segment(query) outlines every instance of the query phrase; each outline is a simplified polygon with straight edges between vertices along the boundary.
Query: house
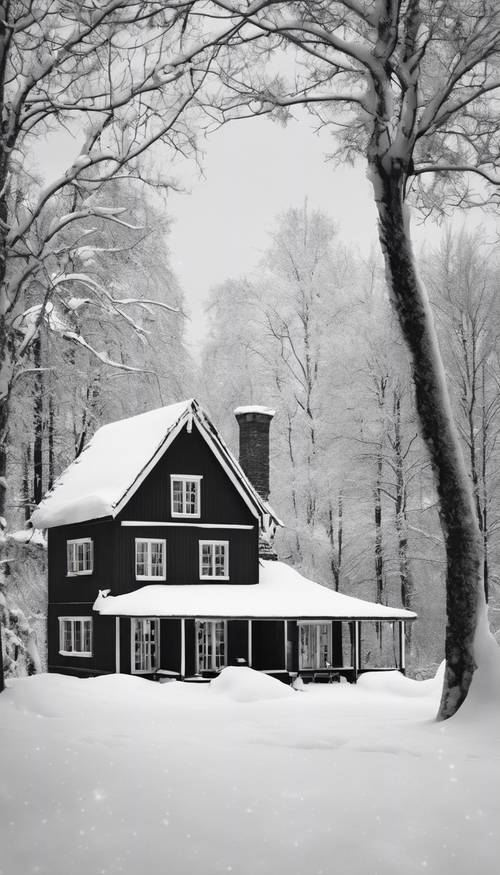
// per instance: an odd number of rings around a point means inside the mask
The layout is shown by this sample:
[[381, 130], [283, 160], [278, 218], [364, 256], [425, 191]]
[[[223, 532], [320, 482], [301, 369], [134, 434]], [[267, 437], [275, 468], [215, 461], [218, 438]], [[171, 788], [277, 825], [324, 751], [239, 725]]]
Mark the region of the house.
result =
[[240, 428], [240, 463], [236, 460], [201, 406], [193, 399], [107, 425], [98, 430], [80, 456], [67, 468], [33, 514], [33, 525], [48, 530], [48, 671], [84, 676], [116, 672], [190, 679], [210, 678], [226, 665], [242, 662], [288, 681], [299, 673], [309, 679], [342, 674], [353, 681], [364, 667], [360, 660], [363, 623], [388, 624], [396, 640], [394, 667], [404, 670], [404, 626], [416, 617], [413, 613], [349, 597], [305, 579], [297, 571], [276, 559], [272, 546], [275, 529], [282, 524], [269, 504], [269, 428], [274, 411], [261, 407], [240, 407], [235, 412]]

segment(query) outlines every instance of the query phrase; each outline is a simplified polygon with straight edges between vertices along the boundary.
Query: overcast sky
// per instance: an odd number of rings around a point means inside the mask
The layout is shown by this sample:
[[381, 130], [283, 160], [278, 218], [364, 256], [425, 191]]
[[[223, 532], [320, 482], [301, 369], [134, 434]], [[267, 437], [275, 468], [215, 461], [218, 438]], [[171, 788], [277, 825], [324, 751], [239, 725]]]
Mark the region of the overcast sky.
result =
[[[310, 209], [321, 208], [336, 222], [343, 239], [367, 254], [377, 242], [375, 210], [372, 191], [362, 162], [357, 167], [345, 166], [336, 170], [324, 157], [332, 147], [329, 133], [316, 134], [309, 116], [293, 122], [284, 127], [265, 118], [240, 121], [223, 127], [204, 142], [203, 176], [199, 175], [192, 162], [177, 168], [178, 179], [188, 192], [170, 193], [167, 208], [174, 225], [168, 242], [174, 267], [185, 293], [191, 317], [187, 336], [195, 352], [204, 331], [203, 303], [210, 288], [228, 278], [249, 275], [257, 268], [279, 214], [291, 207], [301, 207], [307, 197]], [[48, 179], [58, 176], [78, 152], [79, 142], [68, 136], [67, 140], [61, 137], [55, 150], [53, 142], [37, 144], [37, 157], [39, 165]], [[417, 245], [431, 233], [435, 240], [435, 226], [414, 227], [414, 235]]]
[[203, 331], [203, 301], [210, 287], [228, 278], [249, 274], [257, 267], [279, 214], [291, 207], [301, 206], [306, 198], [311, 209], [322, 208], [338, 224], [344, 238], [368, 250], [376, 239], [375, 213], [369, 184], [362, 170], [348, 167], [336, 171], [324, 157], [331, 145], [327, 135], [319, 137], [307, 123], [292, 122], [285, 128], [266, 119], [261, 118], [230, 124], [212, 135], [206, 144], [203, 178], [190, 179], [191, 194], [171, 194], [169, 211], [174, 219], [170, 242], [174, 267], [184, 288], [192, 315], [190, 337], [196, 341]]

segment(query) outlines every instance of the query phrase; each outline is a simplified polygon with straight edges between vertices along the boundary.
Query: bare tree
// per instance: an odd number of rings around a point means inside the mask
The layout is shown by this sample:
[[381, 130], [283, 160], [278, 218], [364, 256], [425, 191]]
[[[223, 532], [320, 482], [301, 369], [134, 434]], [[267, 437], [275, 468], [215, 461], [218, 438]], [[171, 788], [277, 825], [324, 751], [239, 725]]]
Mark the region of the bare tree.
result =
[[[223, 79], [232, 91], [222, 121], [236, 115], [274, 113], [284, 118], [294, 105], [307, 105], [325, 125], [336, 125], [340, 138], [339, 154], [344, 157], [362, 153], [366, 160], [378, 214], [380, 242], [385, 262], [388, 286], [411, 357], [418, 413], [436, 476], [447, 557], [446, 673], [438, 718], [444, 719], [454, 714], [466, 697], [477, 664], [474, 647], [479, 616], [483, 616], [482, 547], [474, 500], [449, 402], [448, 392], [427, 295], [418, 275], [411, 240], [408, 195], [417, 191], [428, 208], [440, 203], [448, 192], [462, 200], [469, 195], [468, 178], [474, 174], [485, 187], [498, 185], [496, 169], [498, 159], [496, 102], [499, 90], [500, 10], [495, 0], [455, 0], [446, 3], [432, 0], [339, 0], [330, 4], [319, 0], [298, 4], [265, 0], [249, 6], [229, 0], [212, 0], [208, 14], [218, 14], [225, 23], [230, 16], [234, 29], [228, 60], [221, 67]], [[270, 48], [301, 60], [287, 79], [285, 64], [265, 66]], [[230, 53], [235, 42], [246, 47], [246, 58]], [[484, 191], [469, 198], [477, 202], [485, 199]], [[205, 3], [197, 9], [202, 16], [207, 10]]]
[[[0, 352], [0, 518], [5, 514], [6, 460], [10, 394], [14, 385], [32, 370], [26, 365], [27, 354], [43, 322], [71, 343], [84, 344], [84, 339], [62, 321], [53, 304], [77, 283], [80, 297], [88, 296], [126, 322], [134, 297], [114, 297], [91, 281], [87, 273], [72, 269], [74, 254], [85, 245], [97, 245], [85, 220], [92, 216], [127, 227], [122, 208], [95, 196], [109, 180], [135, 176], [166, 188], [171, 181], [166, 173], [148, 177], [140, 167], [140, 157], [162, 143], [178, 154], [194, 154], [193, 113], [197, 110], [198, 94], [210, 69], [211, 38], [193, 34], [186, 20], [187, 4], [134, 0], [85, 0], [78, 4], [40, 0], [2, 0], [0, 22]], [[38, 184], [32, 171], [31, 148], [37, 138], [52, 137], [57, 149], [60, 135], [68, 131], [81, 143], [79, 152], [57, 178], [45, 185]], [[27, 286], [36, 282], [42, 291], [37, 309], [27, 316], [23, 311], [23, 299]], [[205, 51], [203, 68], [198, 69], [193, 59]]]
[[[128, 369], [126, 362], [113, 361], [106, 352], [95, 348], [74, 328], [73, 314], [61, 305], [72, 297], [93, 298], [93, 304], [122, 322], [138, 324], [130, 314], [130, 307], [155, 304], [112, 294], [85, 271], [74, 270], [75, 254], [85, 245], [97, 246], [85, 221], [91, 216], [127, 227], [122, 208], [115, 203], [105, 203], [96, 196], [109, 180], [135, 176], [156, 185], [169, 186], [168, 174], [157, 173], [151, 179], [140, 168], [142, 155], [163, 143], [176, 155], [192, 154], [195, 147], [193, 113], [198, 110], [199, 92], [210, 70], [213, 40], [208, 32], [194, 32], [186, 17], [190, 4], [157, 0], [83, 0], [77, 5], [59, 0], [0, 0], [0, 525], [5, 528], [10, 397], [14, 388], [34, 372], [28, 356], [42, 324], [67, 342], [83, 347], [106, 364]], [[33, 174], [32, 145], [47, 135], [58, 147], [60, 135], [70, 132], [81, 143], [78, 153], [56, 179], [41, 185]], [[37, 285], [41, 297], [27, 312], [24, 304], [26, 289]], [[198, 67], [194, 59], [203, 56], [203, 64]]]
[[499, 375], [500, 321], [498, 314], [497, 289], [500, 268], [496, 262], [494, 249], [484, 245], [482, 234], [461, 232], [455, 238], [448, 232], [439, 250], [427, 259], [426, 276], [431, 293], [446, 367], [450, 379], [455, 413], [472, 483], [477, 516], [483, 542], [484, 589], [487, 600], [492, 582], [498, 581], [498, 551], [495, 538], [500, 522], [500, 508], [495, 496], [498, 480], [500, 421]]

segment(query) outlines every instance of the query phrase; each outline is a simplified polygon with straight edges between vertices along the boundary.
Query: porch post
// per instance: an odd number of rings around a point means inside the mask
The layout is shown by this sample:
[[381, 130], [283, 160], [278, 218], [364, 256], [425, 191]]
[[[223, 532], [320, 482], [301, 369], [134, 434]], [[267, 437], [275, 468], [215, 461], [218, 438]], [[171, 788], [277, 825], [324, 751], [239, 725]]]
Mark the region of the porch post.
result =
[[406, 665], [405, 652], [405, 621], [403, 620], [398, 623], [399, 639], [400, 661], [400, 671], [405, 674]]
[[354, 681], [357, 681], [358, 674], [360, 666], [360, 650], [359, 621], [355, 620], [354, 623], [354, 639], [353, 643], [354, 671]]
[[288, 636], [287, 632], [288, 628], [288, 622], [285, 618], [284, 623], [284, 668], [288, 670], [287, 659], [287, 644]]
[[180, 645], [181, 649], [180, 674], [183, 679], [185, 675], [185, 620], [183, 617], [181, 620], [181, 643]]
[[248, 666], [252, 668], [252, 622], [249, 618], [248, 623]]
[[115, 619], [115, 672], [119, 674], [121, 670], [120, 663], [120, 617], [116, 616]]

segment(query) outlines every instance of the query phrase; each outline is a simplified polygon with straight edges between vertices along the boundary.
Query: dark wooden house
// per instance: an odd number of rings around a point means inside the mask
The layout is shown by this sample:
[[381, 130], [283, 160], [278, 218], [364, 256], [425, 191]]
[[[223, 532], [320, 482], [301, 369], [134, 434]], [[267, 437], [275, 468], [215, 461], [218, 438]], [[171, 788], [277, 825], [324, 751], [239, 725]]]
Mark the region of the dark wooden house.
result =
[[404, 623], [414, 619], [414, 614], [342, 595], [303, 578], [298, 572], [277, 560], [272, 547], [275, 528], [282, 524], [267, 501], [269, 490], [269, 425], [274, 412], [262, 407], [239, 408], [236, 413], [240, 426], [240, 464], [227, 447], [209, 418], [194, 399], [101, 427], [77, 460], [64, 472], [32, 516], [34, 526], [48, 530], [48, 670], [82, 676], [116, 672], [193, 679], [211, 677], [228, 664], [244, 663], [288, 681], [298, 674], [314, 679], [342, 674], [353, 681], [364, 667], [361, 663], [362, 623], [390, 623], [397, 644], [394, 666], [404, 670]]

